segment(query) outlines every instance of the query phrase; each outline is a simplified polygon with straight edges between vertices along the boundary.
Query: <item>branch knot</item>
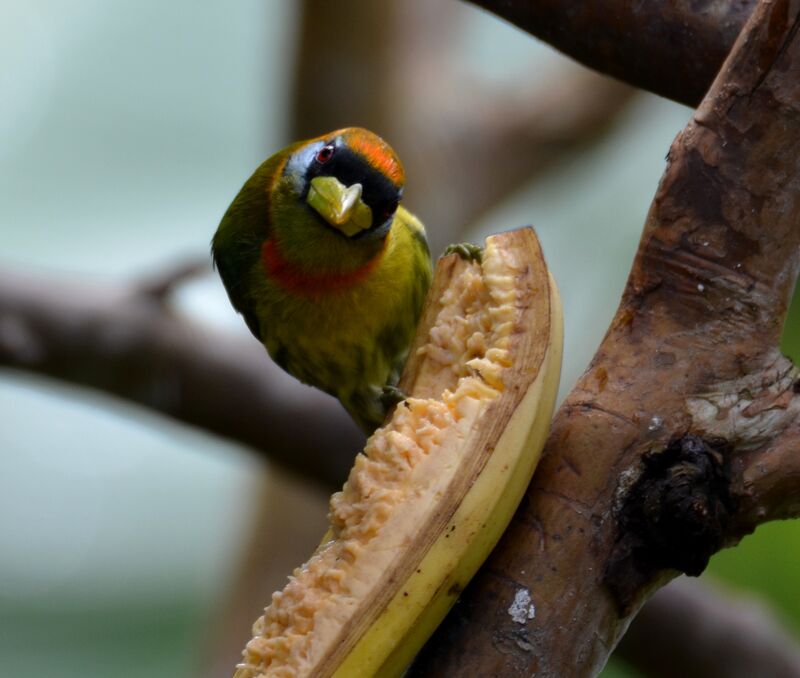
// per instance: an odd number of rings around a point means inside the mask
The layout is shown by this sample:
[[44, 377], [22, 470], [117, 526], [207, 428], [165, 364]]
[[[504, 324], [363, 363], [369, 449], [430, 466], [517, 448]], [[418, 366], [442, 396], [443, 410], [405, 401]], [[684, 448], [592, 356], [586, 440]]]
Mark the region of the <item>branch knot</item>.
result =
[[696, 577], [705, 569], [711, 555], [722, 547], [734, 508], [730, 493], [729, 444], [721, 439], [707, 440], [694, 435], [686, 435], [670, 442], [664, 450], [645, 454], [642, 459], [643, 467], [640, 477], [627, 493], [618, 515], [618, 535], [606, 568], [604, 579], [611, 590], [622, 612], [626, 613], [641, 586], [653, 579], [653, 575], [662, 570], [677, 570]]

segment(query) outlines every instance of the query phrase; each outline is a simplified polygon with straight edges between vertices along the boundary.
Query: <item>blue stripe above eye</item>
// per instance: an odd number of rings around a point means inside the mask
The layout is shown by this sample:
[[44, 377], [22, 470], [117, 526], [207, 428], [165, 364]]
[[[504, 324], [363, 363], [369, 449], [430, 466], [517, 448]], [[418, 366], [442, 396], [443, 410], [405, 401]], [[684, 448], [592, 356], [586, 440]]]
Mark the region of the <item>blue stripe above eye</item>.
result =
[[298, 193], [302, 193], [304, 188], [305, 175], [309, 166], [320, 149], [327, 144], [323, 139], [319, 141], [309, 144], [299, 149], [289, 158], [284, 169], [284, 175], [290, 177]]

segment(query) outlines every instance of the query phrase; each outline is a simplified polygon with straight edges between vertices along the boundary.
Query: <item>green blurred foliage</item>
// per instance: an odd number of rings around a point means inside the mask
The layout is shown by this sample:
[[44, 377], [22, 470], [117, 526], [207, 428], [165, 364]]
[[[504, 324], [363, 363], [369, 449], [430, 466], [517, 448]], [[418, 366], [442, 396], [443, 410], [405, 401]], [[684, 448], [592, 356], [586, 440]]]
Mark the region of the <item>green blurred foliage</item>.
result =
[[796, 292], [791, 302], [782, 335], [781, 344], [781, 348], [782, 352], [793, 360], [797, 364], [800, 357], [800, 295]]
[[57, 596], [45, 606], [37, 607], [29, 605], [0, 605], [0, 676], [22, 676], [40, 678], [89, 678], [112, 677], [171, 678], [194, 675], [197, 663], [197, 638], [204, 635], [207, 610], [191, 599], [154, 601], [142, 606], [131, 600], [124, 600], [113, 606], [60, 606]]
[[736, 589], [758, 594], [763, 597], [786, 623], [796, 632], [800, 632], [800, 520], [772, 522], [759, 527], [754, 534], [747, 536], [734, 548], [727, 549], [714, 556], [704, 576], [720, 581]]

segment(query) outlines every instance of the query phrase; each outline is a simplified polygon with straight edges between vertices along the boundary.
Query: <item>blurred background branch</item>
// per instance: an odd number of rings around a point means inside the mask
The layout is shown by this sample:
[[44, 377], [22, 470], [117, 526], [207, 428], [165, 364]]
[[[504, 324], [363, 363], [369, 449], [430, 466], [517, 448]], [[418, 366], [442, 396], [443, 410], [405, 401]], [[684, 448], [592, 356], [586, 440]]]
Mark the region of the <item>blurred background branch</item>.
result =
[[296, 74], [293, 83], [292, 138], [308, 138], [321, 130], [353, 125], [369, 126], [401, 150], [407, 176], [406, 201], [416, 214], [424, 215], [433, 254], [438, 255], [446, 245], [460, 240], [487, 211], [556, 164], [564, 162], [603, 139], [627, 109], [637, 90], [566, 62], [527, 85], [482, 82], [456, 58], [466, 14], [450, 3], [429, 3], [394, 0], [373, 4], [352, 0], [327, 3], [305, 0], [302, 5]]
[[[177, 313], [169, 302], [169, 290], [189, 276], [208, 271], [207, 265], [192, 261], [127, 284], [116, 281], [92, 282], [0, 270], [0, 364], [104, 391], [210, 432], [240, 442], [267, 455], [272, 460], [330, 489], [341, 483], [349, 469], [354, 451], [361, 447], [364, 437], [342, 412], [337, 401], [316, 390], [298, 384], [267, 359], [263, 347], [248, 338], [202, 326]], [[297, 427], [297, 422], [311, 415], [315, 426]]]
[[698, 104], [710, 85], [743, 25], [757, 3], [753, 0], [653, 0], [643, 3], [632, 3], [625, 0], [592, 0], [581, 2], [579, 6], [554, 0], [469, 0], [475, 4], [511, 22], [583, 64], [635, 86], [692, 106]]
[[[201, 238], [192, 222], [187, 241], [205, 246], [216, 219], [252, 165], [289, 140], [356, 123], [381, 132], [401, 153], [409, 178], [405, 201], [428, 225], [434, 255], [451, 241], [475, 237], [475, 223], [488, 219], [492, 228], [517, 226], [519, 221], [486, 216], [533, 181], [565, 198], [559, 211], [585, 200], [591, 215], [588, 229], [576, 221], [565, 236], [565, 268], [587, 295], [572, 295], [564, 275], [559, 279], [566, 298], [585, 323], [568, 325], [568, 332], [586, 334], [590, 350], [605, 327], [587, 333], [595, 307], [604, 321], [613, 310], [629, 259], [627, 250], [615, 253], [606, 268], [620, 268], [618, 284], [592, 278], [580, 269], [582, 243], [596, 259], [591, 233], [599, 229], [611, 243], [627, 218], [636, 223], [628, 236], [632, 253], [641, 220], [628, 194], [625, 212], [617, 195], [609, 196], [614, 207], [595, 216], [590, 186], [602, 186], [605, 162], [643, 166], [641, 145], [618, 159], [604, 149], [615, 132], [632, 133], [636, 120], [657, 117], [634, 89], [563, 61], [543, 66], [541, 60], [519, 63], [487, 58], [495, 72], [516, 69], [523, 79], [481, 78], [463, 60], [477, 48], [469, 21], [476, 13], [458, 3], [341, 1], [336, 3], [299, 2], [296, 39], [284, 20], [266, 41], [272, 56], [261, 60], [284, 68], [296, 51], [288, 104], [273, 94], [279, 87], [261, 62], [242, 75], [243, 88], [223, 94], [213, 89], [219, 110], [207, 101], [189, 115], [181, 108], [178, 122], [153, 151], [159, 162], [169, 162], [170, 144], [188, 126], [190, 151], [178, 163], [221, 168], [207, 185], [191, 180], [187, 205], [197, 205], [212, 185], [220, 189], [201, 213], [185, 209], [176, 220], [201, 218]], [[145, 275], [107, 276], [101, 281], [63, 274], [34, 274], [10, 267], [0, 273], [0, 363], [19, 373], [41, 374], [106, 392], [226, 438], [237, 440], [297, 474], [293, 477], [257, 466], [248, 472], [258, 478], [246, 498], [250, 516], [230, 588], [221, 596], [222, 606], [208, 617], [206, 642], [191, 656], [216, 676], [236, 659], [249, 625], [274, 589], [315, 543], [324, 518], [327, 488], [339, 484], [362, 440], [336, 402], [298, 384], [273, 367], [253, 338], [200, 323], [183, 311], [177, 297], [198, 270], [192, 259]], [[565, 20], [563, 3], [481, 3], [596, 68], [656, 91], [664, 70], [673, 89], [659, 93], [690, 103], [700, 98], [752, 3], [691, 3], [650, 3], [647, 7], [585, 3]], [[224, 165], [241, 118], [220, 135], [221, 144], [205, 157], [197, 157], [199, 141], [214, 137], [194, 120], [206, 110], [219, 121], [240, 103], [259, 118], [252, 128], [275, 128], [274, 111], [288, 109], [288, 128], [263, 147], [247, 139], [251, 159]], [[121, 224], [103, 228], [115, 242], [128, 228], [143, 246], [138, 269], [170, 247], [163, 208], [143, 217], [112, 194], [106, 196]], [[91, 148], [69, 153], [68, 171], [55, 163], [55, 177], [76, 196], [78, 220], [98, 209], [69, 180], [92, 161]], [[102, 175], [137, 189], [136, 204], [157, 192], [145, 182], [169, 183], [150, 167], [136, 168], [135, 180], [119, 181], [111, 160], [101, 162]], [[202, 76], [197, 91], [210, 87], [215, 74], [196, 53], [165, 88], [171, 91], [196, 71]], [[51, 154], [58, 160], [59, 145], [40, 131], [49, 162], [35, 161], [36, 181], [25, 178], [19, 157], [13, 165], [28, 186], [47, 185]], [[176, 8], [174, 20], [149, 17], [142, 25], [163, 26], [171, 45], [185, 18]], [[57, 216], [35, 211], [40, 195], [29, 196], [25, 211], [44, 224], [57, 223], [68, 210], [61, 200]], [[257, 106], [245, 96], [258, 78], [269, 79], [269, 106]], [[88, 236], [64, 221], [61, 228], [83, 239], [85, 248], [102, 250], [104, 237]], [[214, 58], [227, 83], [238, 67], [221, 67], [229, 36], [213, 34], [222, 48]], [[145, 136], [156, 135], [155, 122], [170, 113], [161, 101], [157, 113], [138, 116], [147, 122]], [[90, 138], [107, 147], [123, 122], [104, 137], [102, 123], [93, 123]], [[62, 120], [79, 119], [87, 110], [82, 99], [79, 114], [58, 108]], [[216, 22], [227, 32], [230, 8], [222, 5]], [[590, 172], [589, 187], [569, 171], [570, 166]], [[686, 624], [686, 620], [658, 612], [662, 624]], [[108, 186], [93, 181], [90, 196], [109, 194]], [[102, 119], [110, 120], [132, 102], [125, 100]], [[551, 242], [547, 257], [558, 267], [559, 252]], [[605, 152], [599, 168], [585, 158]], [[711, 614], [714, 624], [735, 614]], [[597, 298], [607, 289], [607, 311]], [[26, 192], [10, 180], [7, 191]], [[576, 374], [584, 365], [572, 365], [565, 375]], [[667, 144], [656, 139], [659, 158]], [[312, 491], [298, 477], [315, 481]], [[649, 31], [631, 30], [640, 21]], [[128, 74], [126, 89], [138, 83]], [[530, 220], [529, 204], [520, 218]], [[640, 671], [652, 670], [636, 659]], [[136, 100], [148, 101], [149, 90]]]
[[618, 646], [617, 653], [630, 665], [643, 675], [655, 678], [707, 678], [714, 676], [725, 678], [751, 678], [755, 676], [768, 676], [772, 678], [793, 678], [800, 675], [800, 645], [757, 600], [734, 596], [716, 587], [681, 576], [656, 593], [637, 616]]

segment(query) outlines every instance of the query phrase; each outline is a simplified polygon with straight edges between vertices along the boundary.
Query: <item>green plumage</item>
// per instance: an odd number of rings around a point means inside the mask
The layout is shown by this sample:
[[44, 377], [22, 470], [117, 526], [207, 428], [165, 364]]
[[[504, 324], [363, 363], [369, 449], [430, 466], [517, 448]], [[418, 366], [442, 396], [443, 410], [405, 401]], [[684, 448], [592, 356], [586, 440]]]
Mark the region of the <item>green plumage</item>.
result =
[[[402, 369], [433, 273], [423, 226], [397, 203], [402, 192], [403, 170], [393, 151], [380, 138], [365, 130], [350, 128], [288, 147], [263, 163], [247, 181], [224, 216], [211, 245], [214, 259], [233, 305], [278, 364], [299, 379], [337, 397], [361, 427], [369, 433], [382, 423], [386, 410], [382, 397], [384, 386], [394, 384]], [[308, 197], [318, 177], [336, 176], [344, 197], [336, 209], [316, 203]], [[347, 219], [356, 192], [360, 211], [373, 215], [369, 227], [349, 237], [344, 232], [356, 230], [355, 220], [339, 227], [338, 222]]]

